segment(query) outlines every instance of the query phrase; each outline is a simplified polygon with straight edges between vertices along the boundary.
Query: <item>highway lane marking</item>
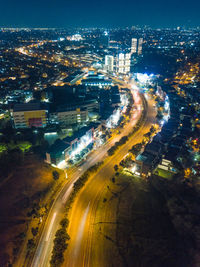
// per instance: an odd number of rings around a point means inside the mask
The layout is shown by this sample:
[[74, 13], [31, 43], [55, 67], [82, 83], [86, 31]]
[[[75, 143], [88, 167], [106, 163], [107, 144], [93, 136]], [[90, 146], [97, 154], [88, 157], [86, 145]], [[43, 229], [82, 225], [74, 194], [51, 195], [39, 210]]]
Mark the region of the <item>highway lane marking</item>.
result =
[[[48, 246], [45, 244], [49, 239], [53, 226], [57, 213], [58, 212], [54, 212], [49, 228], [49, 229], [46, 236], [45, 242], [42, 243], [42, 246], [37, 256], [35, 261], [32, 266], [36, 266], [38, 267], [38, 265], [39, 264], [37, 264], [39, 260], [41, 261], [41, 264], [39, 266], [42, 267], [45, 260], [45, 257]], [[40, 259], [41, 256], [42, 252], [44, 256], [43, 256], [41, 260]]]
[[86, 221], [89, 211], [90, 206], [90, 202], [89, 202], [87, 207], [85, 211], [81, 220], [80, 226], [78, 230], [78, 233], [76, 239], [76, 243], [75, 243], [76, 245], [74, 251], [74, 258], [73, 256], [74, 261], [76, 261], [79, 250], [80, 250], [81, 244], [82, 239], [85, 225]]
[[35, 266], [39, 266], [38, 265], [37, 263], [41, 255], [43, 248], [43, 243], [42, 243], [38, 252], [36, 250], [35, 256], [31, 265], [31, 267]]
[[[46, 237], [46, 240], [47, 242], [50, 236], [51, 230], [52, 230], [51, 228], [53, 227], [53, 223], [55, 219], [56, 215], [55, 212], [52, 218], [52, 219], [48, 233]], [[67, 198], [69, 194], [70, 189], [68, 189], [66, 193], [64, 195], [62, 199], [62, 202], [66, 202]], [[89, 207], [90, 203], [89, 203], [87, 208], [86, 209], [85, 214], [82, 216], [86, 216], [85, 220], [86, 220], [88, 211], [89, 211]], [[99, 155], [96, 155], [95, 159], [98, 158]], [[71, 184], [70, 187], [71, 189], [73, 186], [73, 184]], [[91, 161], [94, 161], [94, 158], [91, 158]], [[85, 224], [83, 221], [83, 230], [84, 228], [84, 224]], [[103, 149], [102, 153], [103, 155], [104, 151]], [[144, 125], [146, 121], [147, 120], [145, 120]]]
[[74, 184], [75, 183], [72, 183], [67, 190], [64, 195], [62, 199], [62, 202], [64, 205], [71, 192], [73, 188]]
[[54, 212], [53, 217], [51, 221], [49, 229], [47, 234], [46, 237], [45, 241], [48, 241], [49, 239], [50, 234], [52, 230], [53, 224], [55, 220], [57, 212]]

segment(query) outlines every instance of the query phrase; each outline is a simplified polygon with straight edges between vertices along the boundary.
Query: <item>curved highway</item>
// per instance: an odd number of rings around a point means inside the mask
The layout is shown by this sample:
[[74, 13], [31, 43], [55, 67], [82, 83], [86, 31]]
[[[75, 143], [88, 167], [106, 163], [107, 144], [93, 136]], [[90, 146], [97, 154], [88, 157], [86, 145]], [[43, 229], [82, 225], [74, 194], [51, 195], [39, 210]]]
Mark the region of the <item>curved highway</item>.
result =
[[141, 141], [144, 135], [149, 129], [154, 121], [155, 113], [152, 101], [149, 101], [147, 116], [145, 123], [137, 133], [131, 137], [127, 143], [120, 148], [113, 157], [108, 157], [107, 156], [107, 150], [117, 141], [123, 136], [131, 132], [132, 128], [138, 120], [141, 114], [141, 100], [136, 99], [138, 109], [135, 110], [130, 121], [122, 130], [120, 135], [114, 133], [107, 143], [90, 154], [87, 159], [81, 167], [71, 169], [68, 173], [69, 180], [68, 178], [65, 184], [58, 194], [50, 210], [33, 258], [27, 262], [24, 262], [24, 257], [21, 257], [21, 259], [16, 266], [46, 267], [50, 266], [51, 253], [53, 248], [53, 241], [56, 232], [59, 227], [59, 223], [64, 213], [65, 204], [67, 201], [69, 196], [73, 189], [73, 185], [76, 180], [91, 166], [107, 157], [108, 158], [92, 179], [89, 180], [86, 187], [81, 191], [73, 205], [70, 221], [69, 232], [71, 239], [66, 255], [66, 259], [64, 266], [95, 266], [90, 264], [91, 256], [92, 227], [91, 226], [92, 221], [95, 216], [95, 209], [97, 205], [99, 197], [106, 182], [114, 173], [113, 166], [119, 163], [124, 156], [125, 156], [132, 145]]
[[[131, 137], [126, 144], [121, 147], [112, 157], [108, 157], [105, 162], [103, 166], [99, 169], [87, 183], [85, 187], [81, 191], [78, 195], [73, 205], [70, 215], [70, 222], [68, 230], [71, 240], [70, 238], [69, 246], [66, 252], [65, 257], [65, 261], [63, 266], [70, 267], [78, 267], [82, 266], [86, 267], [99, 267], [104, 267], [109, 266], [108, 261], [106, 264], [103, 252], [98, 255], [95, 245], [98, 243], [98, 240], [94, 240], [93, 231], [99, 199], [111, 177], [114, 176], [114, 165], [120, 163], [120, 162], [128, 152], [131, 147], [135, 144], [141, 142], [144, 134], [148, 132], [151, 126], [155, 121], [156, 112], [154, 109], [152, 100], [148, 100], [148, 104], [146, 121], [145, 122], [138, 132]], [[102, 222], [102, 217], [97, 220]]]
[[65, 184], [57, 195], [53, 204], [50, 210], [46, 221], [41, 234], [33, 259], [25, 259], [26, 247], [25, 245], [22, 252], [14, 266], [19, 267], [23, 266], [40, 267], [46, 267], [50, 266], [49, 264], [53, 247], [53, 241], [56, 232], [59, 227], [59, 223], [62, 218], [64, 211], [65, 204], [69, 196], [73, 189], [73, 184], [89, 167], [102, 160], [107, 156], [107, 150], [117, 141], [123, 136], [128, 134], [132, 129], [135, 124], [139, 118], [141, 113], [141, 103], [137, 103], [138, 109], [132, 114], [132, 118], [128, 124], [122, 129], [121, 134], [114, 133], [112, 137], [108, 140], [106, 144], [94, 151], [89, 155], [87, 159], [81, 167], [75, 167], [68, 172], [69, 179], [67, 179]]

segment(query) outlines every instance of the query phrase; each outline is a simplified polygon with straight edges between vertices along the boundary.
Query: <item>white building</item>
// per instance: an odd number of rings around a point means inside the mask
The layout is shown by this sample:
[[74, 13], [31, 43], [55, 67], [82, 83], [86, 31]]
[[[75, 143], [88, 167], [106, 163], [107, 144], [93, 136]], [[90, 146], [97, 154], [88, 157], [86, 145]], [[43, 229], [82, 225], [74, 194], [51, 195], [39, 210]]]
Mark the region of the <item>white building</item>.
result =
[[142, 53], [143, 38], [138, 38], [140, 39], [134, 38], [132, 38], [131, 47], [131, 54], [136, 54], [141, 55]]
[[116, 72], [120, 74], [128, 74], [130, 71], [131, 58], [131, 54], [129, 53], [121, 53], [117, 55], [116, 62]]
[[137, 53], [137, 38], [132, 38], [131, 49], [131, 54], [133, 54]]
[[138, 41], [138, 55], [141, 55], [142, 53], [142, 52], [143, 38], [139, 38]]
[[105, 70], [109, 72], [113, 72], [114, 68], [114, 57], [110, 55], [106, 55], [105, 58]]

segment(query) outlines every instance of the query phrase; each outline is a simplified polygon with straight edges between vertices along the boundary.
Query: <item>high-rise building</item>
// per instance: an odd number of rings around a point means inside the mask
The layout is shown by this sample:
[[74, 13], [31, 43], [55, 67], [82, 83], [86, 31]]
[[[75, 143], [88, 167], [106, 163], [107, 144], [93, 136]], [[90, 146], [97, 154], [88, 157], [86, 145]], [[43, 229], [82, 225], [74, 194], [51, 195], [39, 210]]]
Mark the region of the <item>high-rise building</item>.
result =
[[117, 55], [116, 62], [116, 71], [121, 74], [128, 74], [130, 71], [130, 60], [131, 56], [130, 53], [120, 53]]
[[137, 53], [137, 38], [132, 38], [131, 49], [131, 54], [133, 54]]
[[110, 55], [106, 55], [105, 58], [105, 70], [109, 72], [113, 72], [114, 68], [114, 57]]
[[131, 56], [130, 53], [126, 53], [125, 55], [124, 66], [124, 70], [125, 74], [129, 73], [130, 71], [131, 60]]
[[134, 54], [136, 54], [141, 55], [142, 53], [143, 38], [139, 38], [139, 39], [136, 38], [132, 38], [131, 49], [131, 55]]
[[141, 55], [142, 53], [142, 52], [143, 38], [139, 38], [138, 41], [138, 55]]

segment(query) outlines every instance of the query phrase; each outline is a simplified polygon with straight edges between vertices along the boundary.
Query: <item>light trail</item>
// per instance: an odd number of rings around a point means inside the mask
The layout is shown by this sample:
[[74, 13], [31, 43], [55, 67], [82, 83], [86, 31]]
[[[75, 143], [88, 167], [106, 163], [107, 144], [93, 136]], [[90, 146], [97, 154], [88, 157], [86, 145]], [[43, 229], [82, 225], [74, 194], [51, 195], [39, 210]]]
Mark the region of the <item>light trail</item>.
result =
[[50, 233], [51, 233], [55, 218], [56, 218], [56, 214], [58, 213], [54, 212], [53, 217], [51, 221], [51, 223], [49, 227], [49, 229], [47, 233], [47, 235], [45, 241], [48, 241], [49, 239]]
[[62, 199], [62, 203], [65, 204], [68, 198], [72, 191], [74, 184], [72, 183], [69, 187], [68, 189], [64, 195]]
[[78, 255], [80, 250], [83, 237], [83, 235], [85, 227], [86, 221], [89, 211], [90, 206], [90, 202], [89, 202], [87, 207], [85, 211], [81, 220], [81, 221], [78, 231], [76, 239], [76, 246], [73, 253], [73, 265], [76, 267], [75, 263], [76, 265], [77, 255]]
[[[69, 180], [67, 180], [65, 185], [56, 198], [46, 222], [44, 229], [38, 244], [36, 252], [32, 260], [32, 264], [30, 264], [30, 260], [26, 266], [39, 267], [47, 267], [49, 263], [53, 247], [53, 240], [61, 218], [61, 215], [64, 211], [64, 205], [68, 199], [73, 188], [74, 183], [88, 168], [96, 163], [96, 162], [104, 160], [107, 155], [107, 150], [124, 135], [128, 135], [131, 131], [136, 122], [137, 116], [139, 120], [139, 118], [141, 111], [137, 110], [132, 114], [130, 121], [124, 128], [119, 135], [115, 135], [101, 147], [96, 151], [93, 152], [87, 159], [82, 166], [82, 170], [81, 171], [75, 168], [68, 174]], [[73, 225], [75, 231], [73, 235], [70, 235], [70, 243], [77, 240], [78, 247], [74, 246], [74, 249], [69, 249], [71, 252], [71, 260], [66, 256], [66, 261], [64, 266], [68, 266], [73, 267], [82, 266], [83, 260], [80, 264], [83, 255], [82, 255], [84, 243], [86, 227], [86, 223], [88, 223], [88, 219], [90, 212], [92, 203], [91, 199], [87, 199], [87, 201], [79, 217], [77, 228]], [[116, 154], [116, 164], [121, 160], [122, 155], [125, 155], [129, 152], [127, 147], [133, 145], [132, 139], [135, 137], [132, 137], [129, 145], [129, 142], [122, 148], [121, 153]], [[149, 123], [145, 128], [141, 130], [142, 133], [147, 131], [146, 127], [150, 124], [151, 115], [147, 113], [149, 115], [148, 118]], [[76, 264], [75, 266], [74, 259], [74, 254], [77, 254]], [[138, 133], [139, 139], [144, 134]], [[73, 224], [76, 224], [76, 220], [72, 220]], [[112, 160], [111, 159], [108, 162], [110, 165]], [[22, 266], [22, 264], [15, 266], [17, 267]], [[105, 170], [103, 171], [107, 172], [107, 165]], [[91, 188], [96, 188], [97, 184]], [[111, 167], [112, 172], [114, 167]], [[106, 177], [104, 172], [103, 177]], [[100, 184], [102, 182], [100, 179]], [[133, 90], [130, 91], [133, 93]], [[117, 158], [120, 157], [120, 160]]]

